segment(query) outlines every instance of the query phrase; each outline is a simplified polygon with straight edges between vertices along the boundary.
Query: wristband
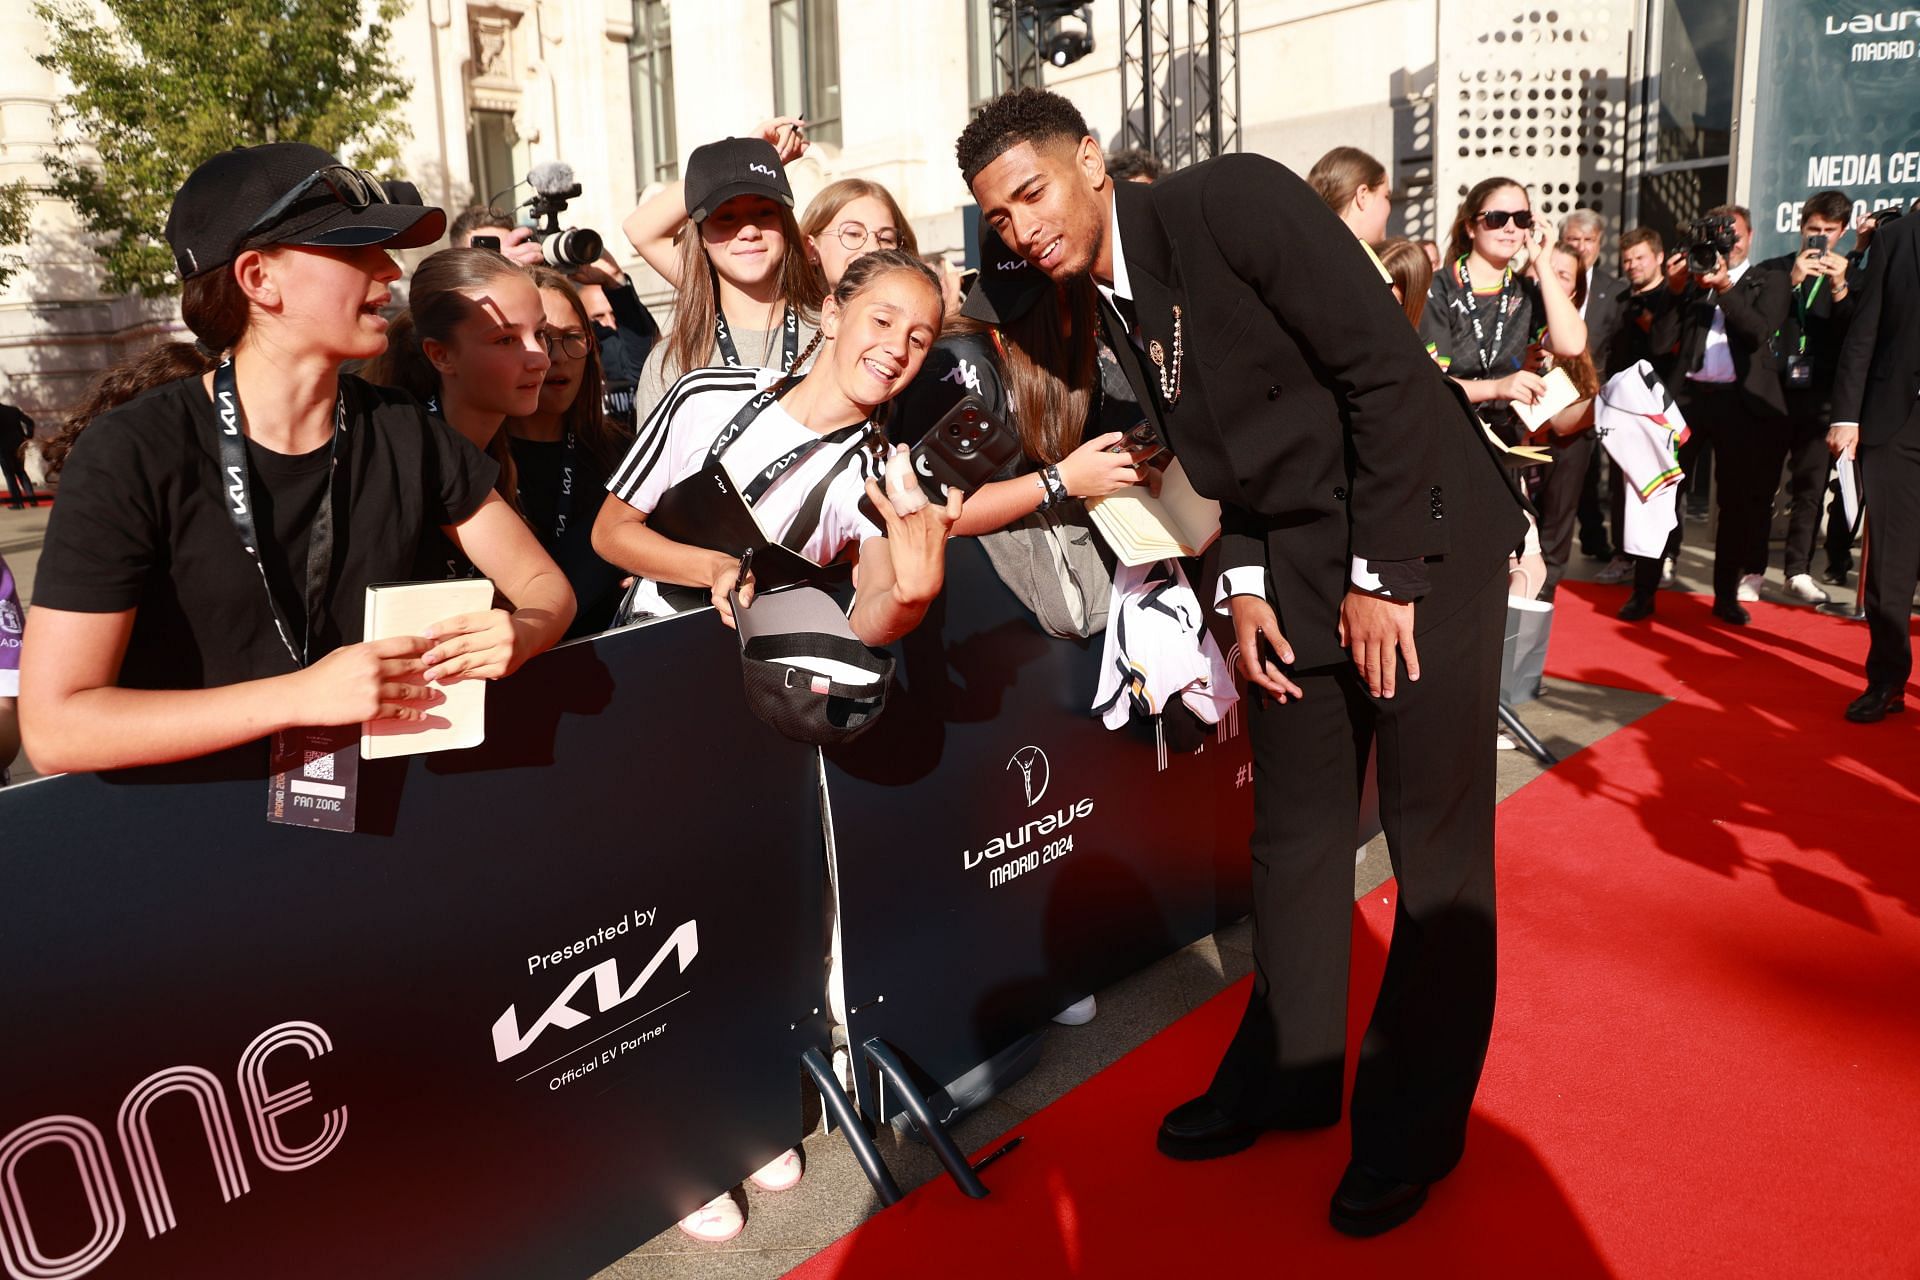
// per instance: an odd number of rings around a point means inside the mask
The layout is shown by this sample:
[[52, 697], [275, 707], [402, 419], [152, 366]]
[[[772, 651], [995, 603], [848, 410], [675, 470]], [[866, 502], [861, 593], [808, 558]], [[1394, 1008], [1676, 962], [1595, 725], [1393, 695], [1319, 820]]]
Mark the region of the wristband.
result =
[[1054, 501], [1052, 493], [1042, 472], [1034, 472], [1033, 477], [1040, 491], [1040, 501], [1038, 509], [1044, 510], [1050, 507]]
[[1041, 474], [1049, 495], [1047, 505], [1053, 505], [1067, 500], [1070, 496], [1065, 485], [1057, 464], [1050, 464], [1042, 469]]

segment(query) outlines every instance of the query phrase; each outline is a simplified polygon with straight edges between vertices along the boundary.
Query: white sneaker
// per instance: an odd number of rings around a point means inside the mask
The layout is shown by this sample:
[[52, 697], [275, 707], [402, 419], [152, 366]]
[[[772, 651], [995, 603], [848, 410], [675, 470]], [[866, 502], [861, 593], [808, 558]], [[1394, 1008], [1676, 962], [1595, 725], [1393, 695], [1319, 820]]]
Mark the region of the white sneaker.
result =
[[1816, 605], [1829, 602], [1831, 598], [1829, 594], [1815, 582], [1810, 574], [1802, 573], [1794, 575], [1787, 580], [1787, 591], [1797, 599], [1808, 604]]
[[1737, 599], [1742, 602], [1756, 602], [1760, 600], [1760, 589], [1764, 582], [1764, 574], [1745, 574], [1740, 580], [1736, 593]]
[[1052, 1021], [1059, 1025], [1074, 1026], [1085, 1025], [1093, 1020], [1097, 1013], [1096, 996], [1089, 996], [1069, 1006], [1053, 1016]]
[[1664, 587], [1673, 587], [1677, 585], [1676, 563], [1673, 558], [1664, 558], [1662, 564], [1662, 574], [1659, 586]]
[[1518, 745], [1515, 741], [1505, 730], [1496, 730], [1496, 749], [1506, 751], [1516, 750]]
[[798, 1150], [790, 1148], [783, 1152], [751, 1175], [750, 1179], [755, 1186], [766, 1192], [779, 1192], [789, 1190], [800, 1182], [803, 1172], [803, 1164]]
[[744, 1215], [730, 1193], [723, 1193], [678, 1222], [679, 1229], [696, 1241], [713, 1244], [723, 1243], [737, 1237], [744, 1228]]
[[1616, 556], [1594, 575], [1594, 580], [1602, 583], [1615, 584], [1628, 580], [1634, 573], [1634, 562], [1628, 557]]

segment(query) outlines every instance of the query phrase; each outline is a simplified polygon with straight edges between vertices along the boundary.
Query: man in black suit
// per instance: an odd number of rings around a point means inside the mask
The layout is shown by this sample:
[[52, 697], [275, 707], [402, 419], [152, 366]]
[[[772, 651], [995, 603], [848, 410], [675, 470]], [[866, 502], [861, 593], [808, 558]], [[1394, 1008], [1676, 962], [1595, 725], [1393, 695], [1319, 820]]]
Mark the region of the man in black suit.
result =
[[26, 444], [34, 438], [35, 421], [15, 405], [0, 403], [0, 472], [4, 472], [9, 491], [8, 506], [16, 511], [27, 505], [38, 506], [38, 495], [25, 470], [23, 451]]
[[1253, 870], [1256, 975], [1249, 1008], [1206, 1093], [1167, 1115], [1158, 1145], [1174, 1158], [1205, 1159], [1245, 1149], [1265, 1130], [1330, 1126], [1340, 1120], [1352, 895], [1352, 839], [1368, 747], [1378, 739], [1381, 810], [1400, 887], [1391, 952], [1361, 1055], [1352, 1106], [1353, 1157], [1332, 1200], [1330, 1221], [1349, 1235], [1374, 1235], [1407, 1220], [1458, 1160], [1491, 1029], [1496, 961], [1493, 884], [1494, 734], [1505, 604], [1505, 557], [1525, 533], [1521, 501], [1458, 390], [1428, 357], [1368, 253], [1298, 176], [1261, 156], [1229, 154], [1171, 174], [1150, 187], [1112, 181], [1077, 109], [1051, 93], [1022, 89], [991, 102], [961, 136], [956, 153], [987, 225], [1054, 281], [1090, 274], [1103, 292], [1102, 323], [1141, 404], [1200, 492], [1222, 501], [1221, 595], [1229, 597], [1242, 672], [1256, 689], [1248, 711], [1256, 774]]
[[[1579, 209], [1566, 216], [1559, 239], [1579, 256], [1586, 287], [1580, 312], [1587, 325], [1589, 355], [1597, 372], [1605, 377], [1628, 289], [1624, 281], [1600, 264], [1605, 236], [1605, 224], [1600, 214], [1590, 209]], [[1608, 464], [1603, 448], [1594, 448], [1591, 433], [1582, 434], [1587, 446], [1577, 510], [1581, 550], [1589, 558], [1610, 559], [1618, 552], [1618, 540], [1623, 534], [1617, 520], [1613, 536], [1609, 537], [1600, 491], [1601, 474]], [[1543, 547], [1548, 514], [1542, 511]]]
[[1904, 709], [1904, 688], [1911, 673], [1910, 608], [1920, 571], [1920, 215], [1884, 222], [1877, 231], [1833, 384], [1833, 423], [1827, 442], [1836, 457], [1858, 452], [1870, 529], [1864, 591], [1871, 640], [1866, 666], [1867, 690], [1845, 709], [1848, 720], [1867, 724]]
[[1758, 600], [1758, 587], [1767, 563], [1773, 497], [1779, 486], [1789, 438], [1787, 409], [1770, 340], [1787, 318], [1791, 303], [1787, 277], [1771, 271], [1753, 270], [1748, 255], [1752, 232], [1748, 211], [1735, 205], [1710, 210], [1706, 217], [1732, 219], [1731, 247], [1715, 255], [1712, 269], [1691, 270], [1685, 249], [1668, 257], [1668, 286], [1676, 304], [1653, 330], [1654, 347], [1667, 350], [1677, 342], [1676, 381], [1670, 387], [1690, 429], [1703, 435], [1711, 452], [1718, 518], [1713, 575], [1714, 615], [1729, 624], [1746, 625], [1751, 619], [1741, 600]]

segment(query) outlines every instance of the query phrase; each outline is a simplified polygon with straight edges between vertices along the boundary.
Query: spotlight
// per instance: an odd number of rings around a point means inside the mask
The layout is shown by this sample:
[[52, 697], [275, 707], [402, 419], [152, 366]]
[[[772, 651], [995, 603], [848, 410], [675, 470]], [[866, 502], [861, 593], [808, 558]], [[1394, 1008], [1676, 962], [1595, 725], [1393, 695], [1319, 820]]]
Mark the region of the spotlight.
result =
[[1056, 30], [1044, 43], [1042, 51], [1047, 61], [1056, 67], [1062, 68], [1083, 58], [1093, 51], [1094, 41], [1090, 31]]

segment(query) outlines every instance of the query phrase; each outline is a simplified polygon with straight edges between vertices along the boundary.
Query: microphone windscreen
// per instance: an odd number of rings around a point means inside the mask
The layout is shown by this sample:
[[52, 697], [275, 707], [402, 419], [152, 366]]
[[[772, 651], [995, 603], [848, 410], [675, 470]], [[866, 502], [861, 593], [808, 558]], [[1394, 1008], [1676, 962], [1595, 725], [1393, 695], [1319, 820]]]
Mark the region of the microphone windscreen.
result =
[[564, 191], [575, 184], [574, 171], [570, 165], [559, 161], [548, 161], [534, 166], [528, 174], [528, 182], [539, 193], [552, 194]]

